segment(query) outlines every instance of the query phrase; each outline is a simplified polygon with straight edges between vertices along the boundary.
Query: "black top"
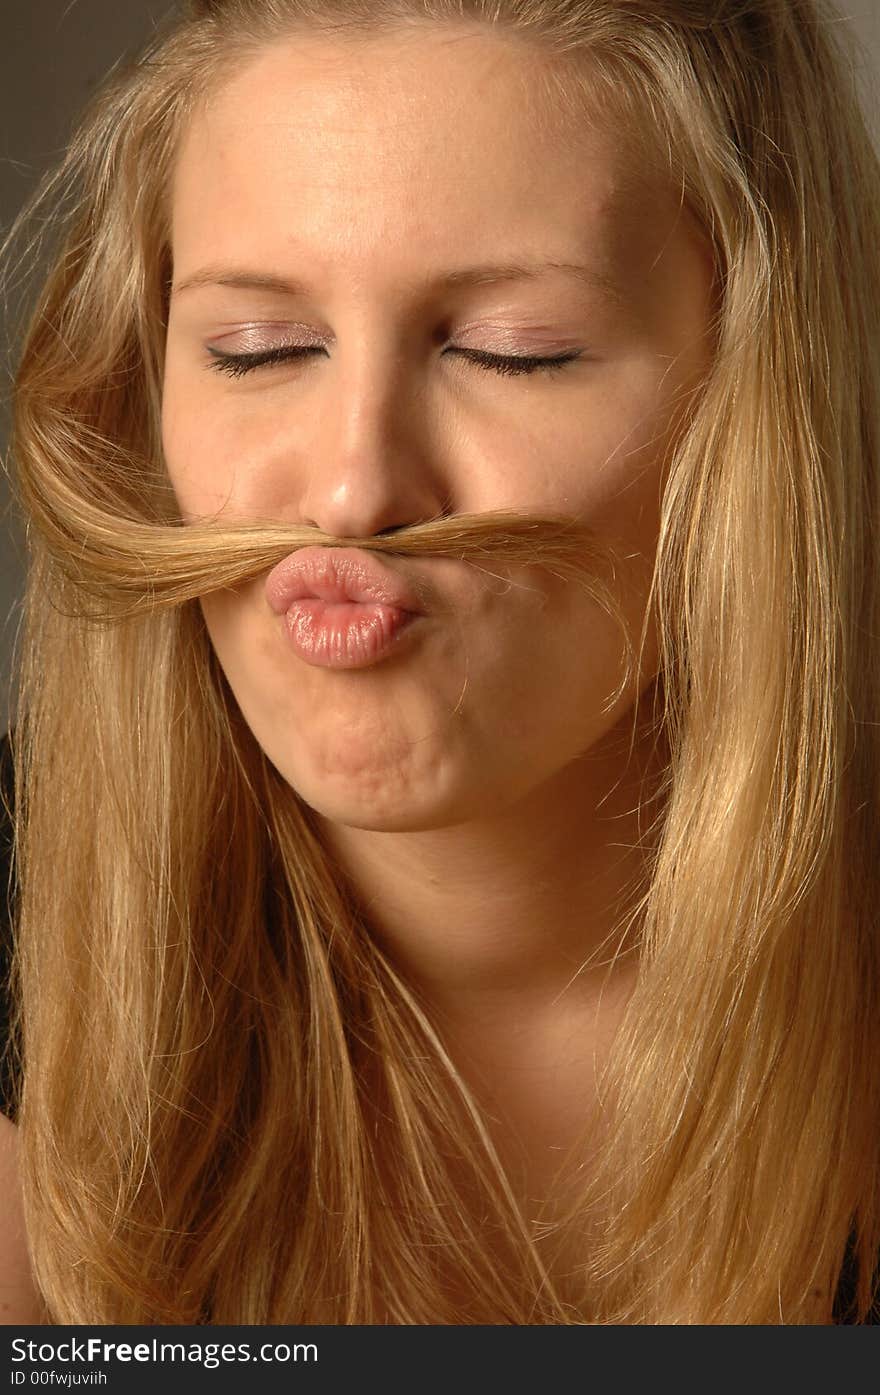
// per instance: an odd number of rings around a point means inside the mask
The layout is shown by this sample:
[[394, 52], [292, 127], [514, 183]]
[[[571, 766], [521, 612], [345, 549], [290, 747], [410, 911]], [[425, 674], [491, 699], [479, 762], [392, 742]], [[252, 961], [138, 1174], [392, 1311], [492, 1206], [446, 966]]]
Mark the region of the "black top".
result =
[[[9, 733], [0, 738], [0, 1112], [15, 1120], [15, 1082], [10, 1062], [6, 1056], [10, 1028], [9, 1021], [10, 996], [7, 978], [12, 946], [17, 891], [12, 878], [12, 862], [14, 815], [14, 774]], [[854, 1278], [851, 1261], [851, 1252], [848, 1248], [834, 1307], [834, 1321], [846, 1326], [848, 1320], [846, 1316], [854, 1295]], [[880, 1303], [866, 1321], [872, 1325], [880, 1325]]]

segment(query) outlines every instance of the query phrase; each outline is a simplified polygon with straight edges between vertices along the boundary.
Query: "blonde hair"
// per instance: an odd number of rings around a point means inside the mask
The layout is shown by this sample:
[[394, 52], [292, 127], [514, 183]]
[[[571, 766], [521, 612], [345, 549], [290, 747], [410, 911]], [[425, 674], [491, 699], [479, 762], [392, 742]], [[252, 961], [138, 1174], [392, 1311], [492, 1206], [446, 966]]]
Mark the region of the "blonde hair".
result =
[[[877, 585], [880, 177], [838, 20], [820, 0], [204, 0], [106, 85], [28, 213], [51, 207], [60, 237], [19, 357], [12, 447], [17, 495], [28, 522], [29, 564], [17, 678], [16, 981], [23, 1074], [20, 1115], [25, 1205], [36, 1276], [51, 1321], [62, 1323], [802, 1323], [827, 1319], [849, 1237], [859, 1266], [857, 1316], [866, 1316], [880, 1234], [880, 980], [875, 906], [880, 905], [880, 589]], [[670, 754], [638, 932], [639, 976], [602, 1083], [608, 1129], [569, 1222], [583, 1225], [582, 1257], [561, 1286], [518, 1210], [482, 1119], [424, 1006], [374, 941], [356, 898], [332, 866], [308, 809], [269, 764], [238, 711], [208, 640], [197, 597], [257, 575], [316, 532], [271, 524], [180, 526], [162, 459], [159, 419], [168, 277], [168, 178], [182, 124], [209, 87], [272, 38], [301, 31], [365, 38], [417, 24], [479, 26], [531, 45], [539, 80], [578, 111], [617, 113], [697, 214], [715, 248], [720, 294], [715, 361], [669, 462], [651, 599], [660, 633], [661, 729]], [[429, 520], [389, 536], [331, 540], [399, 553], [552, 567], [619, 616], [608, 559], [575, 521], [514, 515]]]

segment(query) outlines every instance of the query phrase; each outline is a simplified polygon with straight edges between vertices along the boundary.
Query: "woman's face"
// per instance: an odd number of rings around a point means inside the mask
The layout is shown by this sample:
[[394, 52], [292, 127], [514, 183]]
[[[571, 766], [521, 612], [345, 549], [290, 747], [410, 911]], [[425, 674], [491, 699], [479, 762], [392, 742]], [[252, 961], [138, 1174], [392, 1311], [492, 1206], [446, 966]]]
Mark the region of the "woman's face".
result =
[[[275, 520], [360, 538], [434, 517], [505, 509], [574, 514], [627, 559], [616, 570], [619, 593], [636, 638], [645, 610], [657, 536], [664, 455], [709, 364], [712, 266], [707, 246], [673, 190], [655, 187], [648, 171], [629, 168], [624, 143], [585, 120], [578, 126], [538, 87], [534, 55], [492, 35], [424, 33], [348, 43], [311, 37], [270, 47], [218, 91], [184, 134], [173, 190], [173, 273], [163, 405], [163, 437], [168, 469], [184, 519]], [[651, 630], [638, 683], [607, 707], [620, 678], [621, 632], [584, 591], [536, 568], [514, 569], [511, 582], [455, 559], [422, 557], [388, 562], [438, 599], [409, 641], [377, 663], [356, 669], [316, 668], [294, 652], [259, 580], [203, 598], [211, 641], [247, 723], [274, 766], [311, 806], [335, 822], [372, 829], [437, 828], [499, 811], [568, 769], [609, 733], [656, 674], [656, 640]], [[470, 350], [504, 357], [578, 355], [554, 372], [500, 373], [467, 356]], [[208, 350], [234, 356], [297, 344], [315, 352], [232, 376]]]

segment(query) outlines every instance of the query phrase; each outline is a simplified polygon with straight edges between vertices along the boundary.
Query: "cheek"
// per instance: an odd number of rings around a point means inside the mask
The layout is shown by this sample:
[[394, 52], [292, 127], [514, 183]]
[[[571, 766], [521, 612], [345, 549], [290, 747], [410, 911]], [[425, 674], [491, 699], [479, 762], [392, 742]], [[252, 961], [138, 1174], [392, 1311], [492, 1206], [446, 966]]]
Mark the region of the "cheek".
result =
[[205, 452], [204, 433], [195, 429], [195, 416], [183, 408], [180, 395], [169, 380], [166, 369], [166, 379], [163, 394], [161, 426], [162, 430], [162, 445], [166, 471], [184, 520], [189, 521], [205, 511], [205, 485], [203, 459]]
[[222, 511], [227, 516], [246, 513], [247, 500], [239, 497], [240, 487], [248, 481], [252, 471], [240, 467], [248, 461], [248, 432], [238, 412], [228, 421], [229, 414], [218, 411], [215, 396], [197, 374], [180, 370], [169, 356], [163, 392], [162, 413], [162, 444], [167, 473], [184, 519], [190, 521]]
[[273, 757], [273, 734], [284, 733], [297, 706], [289, 658], [262, 607], [261, 581], [257, 579], [230, 595], [219, 592], [201, 598], [199, 602], [209, 639], [231, 692], [249, 727], [264, 750]]
[[555, 435], [547, 487], [563, 507], [587, 522], [603, 542], [629, 551], [653, 552], [658, 534], [664, 461], [669, 442], [669, 414], [650, 394], [618, 385], [600, 402], [586, 407], [582, 420]]

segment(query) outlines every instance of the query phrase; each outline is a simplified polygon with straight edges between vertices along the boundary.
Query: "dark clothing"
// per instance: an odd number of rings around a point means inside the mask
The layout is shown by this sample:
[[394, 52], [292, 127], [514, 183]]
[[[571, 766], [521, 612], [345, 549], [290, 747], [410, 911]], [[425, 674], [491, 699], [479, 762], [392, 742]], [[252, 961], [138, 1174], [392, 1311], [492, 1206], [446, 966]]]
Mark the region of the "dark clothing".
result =
[[[16, 890], [12, 882], [12, 864], [14, 813], [14, 777], [9, 734], [0, 739], [0, 1112], [15, 1120], [16, 1114], [13, 1070], [5, 1054], [9, 1036], [9, 1016], [10, 1000], [7, 977], [12, 945]], [[834, 1321], [845, 1326], [853, 1320], [846, 1318], [854, 1293], [854, 1276], [852, 1270], [851, 1253], [848, 1249], [835, 1301]], [[873, 1325], [880, 1325], [880, 1304], [866, 1320]]]
[[14, 919], [15, 888], [12, 884], [12, 845], [14, 822], [14, 780], [9, 736], [5, 735], [0, 742], [0, 1112], [14, 1119], [16, 1115], [14, 1095], [14, 1077], [11, 1063], [7, 1057], [10, 1034], [10, 990], [7, 982], [12, 948], [12, 927]]

